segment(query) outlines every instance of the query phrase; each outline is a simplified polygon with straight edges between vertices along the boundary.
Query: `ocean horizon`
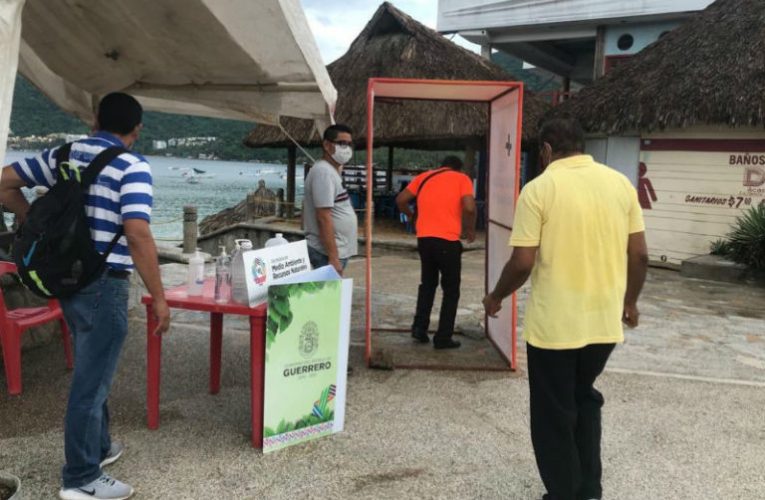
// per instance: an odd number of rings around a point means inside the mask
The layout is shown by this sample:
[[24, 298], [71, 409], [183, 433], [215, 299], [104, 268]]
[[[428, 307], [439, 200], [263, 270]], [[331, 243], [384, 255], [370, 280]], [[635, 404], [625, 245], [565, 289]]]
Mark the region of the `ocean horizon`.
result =
[[[205, 160], [156, 156], [145, 156], [152, 168], [154, 191], [154, 205], [152, 211], [152, 230], [159, 243], [181, 242], [183, 233], [182, 224], [183, 206], [192, 205], [197, 207], [199, 221], [226, 208], [234, 206], [246, 198], [247, 193], [256, 190], [260, 179], [264, 180], [268, 189], [274, 190], [286, 187], [287, 165], [277, 164], [215, 160]], [[37, 153], [28, 151], [8, 151], [6, 155], [4, 165], [26, 158]], [[296, 184], [296, 202], [301, 202], [303, 193], [303, 166], [297, 167]], [[184, 175], [193, 169], [205, 172], [201, 174], [195, 174], [198, 184], [189, 183]]]

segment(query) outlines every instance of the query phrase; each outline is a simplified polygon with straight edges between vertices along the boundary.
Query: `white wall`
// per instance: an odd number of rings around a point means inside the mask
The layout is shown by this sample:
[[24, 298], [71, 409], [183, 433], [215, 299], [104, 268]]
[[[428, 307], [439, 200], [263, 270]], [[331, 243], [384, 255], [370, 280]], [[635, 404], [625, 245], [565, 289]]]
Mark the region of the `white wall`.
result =
[[443, 31], [478, 30], [490, 28], [531, 26], [549, 24], [631, 18], [645, 16], [659, 16], [669, 14], [702, 10], [712, 3], [712, 0], [541, 0], [535, 2], [512, 0], [506, 1], [488, 0], [439, 0], [437, 30]]
[[640, 154], [640, 137], [609, 137], [606, 164], [627, 176], [634, 185], [637, 185]]
[[[649, 45], [658, 40], [662, 33], [670, 31], [676, 28], [681, 23], [677, 22], [672, 21], [668, 22], [645, 23], [633, 24], [619, 24], [606, 27], [605, 42], [605, 56], [620, 55], [632, 55], [639, 52]], [[627, 34], [631, 35], [634, 40], [633, 46], [626, 50], [621, 50], [618, 46], [618, 42], [619, 38]]]
[[585, 153], [592, 155], [596, 162], [605, 164], [621, 172], [627, 176], [634, 185], [637, 183], [640, 152], [640, 137], [610, 137], [608, 138], [594, 138], [586, 140]]

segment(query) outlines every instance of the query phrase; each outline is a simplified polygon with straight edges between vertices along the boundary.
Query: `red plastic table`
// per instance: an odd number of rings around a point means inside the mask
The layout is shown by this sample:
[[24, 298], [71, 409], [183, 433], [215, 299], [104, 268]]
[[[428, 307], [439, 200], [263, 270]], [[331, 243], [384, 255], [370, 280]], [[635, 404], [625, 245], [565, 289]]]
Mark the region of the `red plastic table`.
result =
[[[258, 448], [262, 448], [263, 436], [263, 406], [264, 372], [266, 304], [253, 308], [232, 302], [224, 304], [216, 303], [213, 298], [214, 286], [214, 279], [208, 278], [205, 282], [203, 296], [188, 297], [186, 293], [186, 286], [175, 287], [165, 292], [167, 302], [170, 308], [206, 312], [210, 312], [210, 367], [209, 390], [210, 394], [218, 394], [220, 387], [220, 381], [223, 314], [248, 316], [250, 327], [252, 446]], [[147, 421], [149, 429], [157, 429], [159, 425], [159, 405], [162, 337], [153, 333], [156, 328], [156, 322], [153, 312], [153, 298], [149, 295], [144, 295], [141, 302], [146, 305], [147, 319]]]

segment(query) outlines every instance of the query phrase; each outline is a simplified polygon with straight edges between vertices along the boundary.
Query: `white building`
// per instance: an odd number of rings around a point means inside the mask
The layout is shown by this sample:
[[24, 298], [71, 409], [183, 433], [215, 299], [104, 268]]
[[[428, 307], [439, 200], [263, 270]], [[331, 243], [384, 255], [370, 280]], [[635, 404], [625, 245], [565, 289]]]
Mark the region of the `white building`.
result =
[[485, 54], [492, 49], [504, 51], [534, 65], [561, 76], [572, 82], [586, 84], [654, 42], [694, 13], [706, 8], [713, 0], [443, 0], [439, 0], [437, 30], [443, 33], [458, 33], [470, 41], [482, 45]]
[[552, 112], [576, 115], [589, 134], [587, 149], [595, 158], [627, 174], [635, 183], [645, 219], [649, 254], [653, 260], [676, 266], [685, 260], [709, 253], [712, 242], [725, 237], [739, 217], [748, 209], [765, 203], [765, 36], [765, 0], [717, 0], [714, 4], [657, 43], [638, 54], [629, 63], [585, 88]]

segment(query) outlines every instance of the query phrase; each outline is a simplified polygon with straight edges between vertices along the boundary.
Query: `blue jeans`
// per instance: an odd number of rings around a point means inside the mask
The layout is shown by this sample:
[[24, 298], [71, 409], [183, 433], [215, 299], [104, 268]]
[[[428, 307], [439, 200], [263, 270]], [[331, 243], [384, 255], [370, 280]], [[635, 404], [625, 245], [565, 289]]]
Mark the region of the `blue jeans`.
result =
[[60, 300], [64, 315], [72, 333], [75, 353], [74, 368], [66, 413], [64, 434], [66, 463], [62, 472], [64, 488], [74, 488], [82, 486], [98, 478], [102, 474], [100, 463], [110, 450], [109, 419], [107, 402], [118, 360], [127, 332], [127, 311], [129, 287], [129, 280], [111, 277], [105, 274], [70, 298]]
[[[310, 246], [308, 246], [308, 254], [311, 265], [313, 269], [329, 265], [329, 257], [318, 251]], [[339, 259], [341, 265], [344, 270], [348, 262], [348, 257], [343, 259]]]

